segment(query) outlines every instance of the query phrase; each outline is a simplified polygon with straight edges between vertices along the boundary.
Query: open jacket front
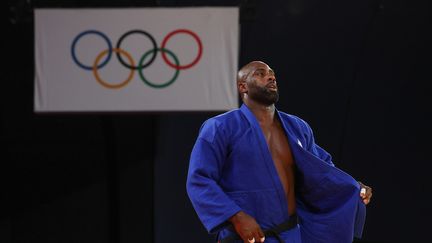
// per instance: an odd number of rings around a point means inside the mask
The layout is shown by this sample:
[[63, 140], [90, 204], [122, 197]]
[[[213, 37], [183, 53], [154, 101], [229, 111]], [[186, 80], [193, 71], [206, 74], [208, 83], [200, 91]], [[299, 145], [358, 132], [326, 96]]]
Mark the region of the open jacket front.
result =
[[[240, 108], [209, 119], [202, 125], [199, 135], [191, 155], [187, 183], [187, 191], [197, 214], [209, 233], [218, 233], [218, 239], [223, 238], [233, 232], [226, 228], [229, 218], [241, 210], [254, 217], [262, 229], [269, 229], [289, 219], [288, 206], [284, 191], [262, 131], [255, 117], [245, 104]], [[315, 143], [312, 131], [306, 122], [292, 115], [277, 111], [277, 115], [283, 126], [297, 167], [296, 182], [297, 212], [300, 218], [301, 242], [310, 243], [322, 242], [331, 243], [343, 243], [352, 242], [354, 236], [361, 237], [365, 216], [365, 206], [359, 197], [360, 189], [358, 182], [346, 173], [335, 167], [329, 154]], [[272, 242], [270, 238], [265, 242]]]

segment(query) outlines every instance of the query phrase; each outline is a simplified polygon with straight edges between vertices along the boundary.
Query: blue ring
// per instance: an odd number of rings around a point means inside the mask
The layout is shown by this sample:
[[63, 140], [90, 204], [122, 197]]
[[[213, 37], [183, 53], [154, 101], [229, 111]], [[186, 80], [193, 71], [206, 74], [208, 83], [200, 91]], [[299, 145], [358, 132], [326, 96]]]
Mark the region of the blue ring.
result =
[[108, 46], [108, 54], [106, 58], [101, 64], [97, 66], [98, 69], [101, 68], [107, 64], [111, 57], [112, 53], [112, 45], [109, 39], [106, 35], [99, 31], [93, 30], [88, 30], [82, 32], [74, 38], [74, 39], [71, 46], [71, 54], [74, 61], [78, 66], [84, 69], [88, 70], [92, 70], [94, 66], [87, 66], [79, 62], [76, 56], [75, 52], [75, 48], [77, 43], [80, 38], [87, 34], [95, 34], [100, 36], [107, 42]]

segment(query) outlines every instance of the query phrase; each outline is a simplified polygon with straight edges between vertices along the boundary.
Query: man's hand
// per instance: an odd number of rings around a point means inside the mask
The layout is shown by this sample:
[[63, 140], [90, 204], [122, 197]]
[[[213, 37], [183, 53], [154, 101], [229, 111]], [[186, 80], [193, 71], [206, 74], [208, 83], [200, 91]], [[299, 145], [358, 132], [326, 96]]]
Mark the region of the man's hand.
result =
[[365, 185], [359, 181], [358, 182], [361, 187], [360, 196], [362, 199], [364, 204], [366, 205], [370, 202], [372, 195], [372, 188], [368, 186]]
[[233, 225], [235, 230], [245, 243], [247, 243], [264, 242], [265, 238], [265, 236], [259, 225], [257, 223], [255, 219], [251, 216], [242, 211], [240, 211], [229, 219], [229, 220]]

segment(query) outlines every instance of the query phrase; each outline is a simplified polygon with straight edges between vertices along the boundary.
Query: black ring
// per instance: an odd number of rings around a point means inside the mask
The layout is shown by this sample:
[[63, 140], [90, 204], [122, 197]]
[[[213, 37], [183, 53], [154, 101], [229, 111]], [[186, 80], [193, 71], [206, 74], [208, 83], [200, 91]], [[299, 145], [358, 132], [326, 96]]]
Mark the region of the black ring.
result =
[[120, 49], [120, 46], [123, 40], [128, 36], [135, 33], [142, 34], [148, 37], [152, 43], [154, 47], [153, 50], [153, 54], [150, 60], [146, 63], [141, 66], [132, 66], [128, 64], [124, 61], [119, 53], [116, 53], [116, 55], [121, 64], [126, 67], [130, 69], [139, 69], [137, 68], [143, 69], [147, 67], [152, 64], [156, 57], [157, 53], [157, 45], [155, 40], [152, 35], [151, 35], [147, 32], [140, 30], [132, 30], [127, 32], [121, 36], [117, 43], [116, 48]]

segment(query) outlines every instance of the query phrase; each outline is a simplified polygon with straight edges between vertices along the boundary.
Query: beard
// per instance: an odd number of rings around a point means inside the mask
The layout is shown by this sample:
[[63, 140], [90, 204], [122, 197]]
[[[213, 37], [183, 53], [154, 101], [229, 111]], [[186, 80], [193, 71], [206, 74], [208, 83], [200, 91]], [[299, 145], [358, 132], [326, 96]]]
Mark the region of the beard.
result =
[[268, 89], [268, 88], [264, 86], [264, 87], [259, 86], [252, 82], [249, 86], [249, 90], [248, 94], [249, 98], [263, 105], [268, 106], [274, 104], [279, 100], [279, 96], [278, 91], [272, 91]]

